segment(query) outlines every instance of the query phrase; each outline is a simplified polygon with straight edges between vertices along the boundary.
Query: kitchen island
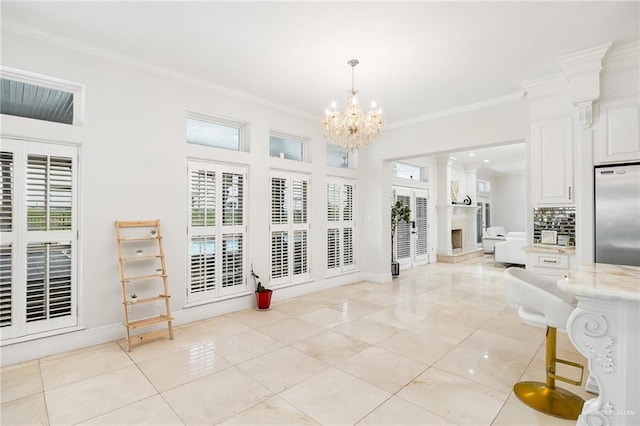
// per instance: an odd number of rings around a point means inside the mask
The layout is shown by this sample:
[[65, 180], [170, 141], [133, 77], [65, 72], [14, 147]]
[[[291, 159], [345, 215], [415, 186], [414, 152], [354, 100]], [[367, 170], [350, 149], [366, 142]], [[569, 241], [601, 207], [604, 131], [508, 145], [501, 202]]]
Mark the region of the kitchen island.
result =
[[585, 402], [582, 413], [578, 419], [578, 425], [640, 425], [640, 267], [594, 263], [575, 266], [558, 283], [559, 288], [575, 294], [578, 301], [577, 307], [570, 316], [567, 325], [568, 334], [574, 346], [588, 359], [590, 375], [596, 379], [599, 390], [599, 396]]

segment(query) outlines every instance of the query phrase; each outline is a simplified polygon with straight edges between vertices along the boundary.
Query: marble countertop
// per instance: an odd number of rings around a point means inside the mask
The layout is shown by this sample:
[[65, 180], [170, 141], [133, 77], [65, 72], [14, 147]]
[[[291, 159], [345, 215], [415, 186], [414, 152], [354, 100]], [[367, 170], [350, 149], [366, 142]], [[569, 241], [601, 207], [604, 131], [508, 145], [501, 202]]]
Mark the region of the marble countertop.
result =
[[640, 267], [620, 265], [616, 265], [596, 263], [578, 265], [569, 271], [563, 278], [558, 281], [558, 287], [563, 290], [579, 295], [634, 301], [640, 302]]
[[565, 255], [575, 254], [575, 247], [569, 247], [556, 245], [540, 244], [535, 244], [531, 245], [523, 246], [522, 250], [529, 252], [533, 252], [553, 254], [567, 254]]

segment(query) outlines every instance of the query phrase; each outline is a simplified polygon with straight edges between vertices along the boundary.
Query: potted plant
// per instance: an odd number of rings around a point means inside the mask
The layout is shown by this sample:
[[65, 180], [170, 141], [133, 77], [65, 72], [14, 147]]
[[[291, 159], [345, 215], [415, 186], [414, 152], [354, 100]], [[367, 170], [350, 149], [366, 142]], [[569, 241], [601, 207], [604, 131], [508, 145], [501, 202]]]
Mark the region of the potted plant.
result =
[[131, 303], [136, 303], [137, 301], [137, 295], [138, 294], [134, 293], [130, 295]]
[[254, 272], [252, 264], [251, 269], [251, 275], [253, 279], [255, 287], [255, 293], [257, 308], [259, 310], [269, 310], [273, 291], [264, 287], [259, 280], [259, 276]]
[[391, 270], [393, 279], [399, 277], [399, 264], [395, 258], [394, 243], [394, 239], [399, 221], [409, 222], [410, 216], [411, 211], [409, 207], [404, 205], [401, 201], [396, 201], [396, 203], [392, 206], [391, 211]]

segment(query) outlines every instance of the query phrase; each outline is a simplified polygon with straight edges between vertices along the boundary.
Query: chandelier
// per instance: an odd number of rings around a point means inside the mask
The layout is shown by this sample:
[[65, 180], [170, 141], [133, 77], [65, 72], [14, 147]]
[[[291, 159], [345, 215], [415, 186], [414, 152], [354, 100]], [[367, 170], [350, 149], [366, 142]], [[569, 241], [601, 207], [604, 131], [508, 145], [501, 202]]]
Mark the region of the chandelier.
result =
[[[325, 136], [338, 145], [351, 150], [362, 148], [379, 136], [384, 125], [384, 121], [381, 115], [380, 109], [370, 111], [365, 115], [361, 109], [356, 96], [358, 92], [354, 87], [354, 70], [359, 61], [355, 59], [352, 59], [347, 62], [352, 68], [352, 87], [349, 92], [349, 97], [347, 105], [343, 113], [337, 112], [335, 102], [332, 105], [331, 109], [326, 111], [325, 116], [321, 122]], [[371, 106], [375, 108], [375, 104]]]

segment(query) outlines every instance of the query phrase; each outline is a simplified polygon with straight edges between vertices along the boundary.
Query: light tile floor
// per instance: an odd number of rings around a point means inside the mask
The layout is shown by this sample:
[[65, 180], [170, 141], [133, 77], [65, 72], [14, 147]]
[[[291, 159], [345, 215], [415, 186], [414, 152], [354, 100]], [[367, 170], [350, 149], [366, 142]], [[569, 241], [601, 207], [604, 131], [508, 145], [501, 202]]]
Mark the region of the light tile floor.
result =
[[[122, 342], [113, 342], [3, 368], [1, 372], [1, 419], [1, 425], [70, 424], [114, 425], [127, 424], [171, 425], [231, 424], [314, 425], [564, 425], [576, 423], [551, 417], [525, 407], [512, 393], [512, 385], [520, 379], [544, 380], [544, 330], [521, 324], [514, 309], [507, 306], [503, 286], [503, 270], [488, 256], [453, 265], [435, 264], [402, 271], [400, 278], [386, 284], [358, 283], [279, 302], [276, 297], [271, 311], [246, 310], [176, 328], [174, 341], [162, 340], [136, 346], [130, 354], [122, 350]], [[574, 350], [566, 335], [559, 333], [559, 355], [586, 364], [586, 360]], [[593, 398], [580, 387], [562, 385], [586, 399]]]

